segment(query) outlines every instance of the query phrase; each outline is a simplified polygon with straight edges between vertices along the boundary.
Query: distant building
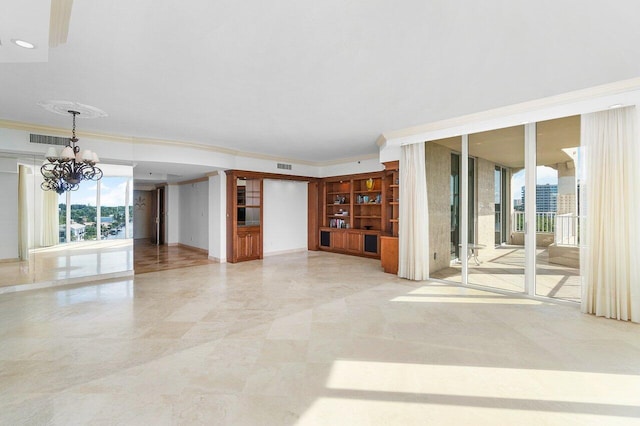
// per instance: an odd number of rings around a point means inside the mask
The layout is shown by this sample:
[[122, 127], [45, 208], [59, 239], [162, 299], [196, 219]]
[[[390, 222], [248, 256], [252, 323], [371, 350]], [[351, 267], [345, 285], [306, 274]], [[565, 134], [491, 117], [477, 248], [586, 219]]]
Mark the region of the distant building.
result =
[[[85, 235], [86, 227], [84, 224], [72, 223], [70, 225], [70, 241], [83, 241]], [[66, 242], [66, 225], [59, 225], [59, 236], [60, 242]]]
[[[546, 185], [536, 185], [536, 212], [557, 212], [558, 194], [558, 185], [544, 184]], [[525, 188], [524, 185], [521, 189], [521, 201], [522, 211], [524, 211], [525, 205]]]
[[522, 200], [520, 199], [514, 199], [513, 202], [513, 209], [516, 211], [524, 211], [524, 204]]

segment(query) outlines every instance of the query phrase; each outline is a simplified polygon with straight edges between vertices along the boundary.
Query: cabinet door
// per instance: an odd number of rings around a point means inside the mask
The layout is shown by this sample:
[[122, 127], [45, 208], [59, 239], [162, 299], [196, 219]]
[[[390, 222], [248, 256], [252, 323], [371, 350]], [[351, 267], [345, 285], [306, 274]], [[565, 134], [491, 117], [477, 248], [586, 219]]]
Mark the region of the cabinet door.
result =
[[344, 251], [346, 250], [346, 235], [344, 232], [338, 231], [333, 231], [331, 237], [331, 248], [335, 250]]
[[249, 256], [252, 258], [258, 259], [260, 256], [261, 241], [260, 240], [260, 233], [258, 232], [251, 232], [253, 233], [249, 234], [250, 240], [249, 245], [250, 251]]
[[362, 241], [363, 242], [362, 234], [358, 232], [346, 232], [346, 251], [354, 253], [361, 253], [363, 249]]
[[238, 261], [245, 260], [250, 257], [251, 249], [251, 234], [246, 234], [242, 233], [237, 235], [236, 241], [235, 248], [237, 252], [236, 258]]
[[398, 254], [398, 237], [387, 237], [381, 237], [381, 261], [384, 272], [393, 274], [397, 274], [398, 270], [398, 261], [399, 263]]
[[260, 259], [261, 247], [260, 231], [253, 229], [239, 229], [235, 240], [236, 260], [237, 261], [256, 259]]

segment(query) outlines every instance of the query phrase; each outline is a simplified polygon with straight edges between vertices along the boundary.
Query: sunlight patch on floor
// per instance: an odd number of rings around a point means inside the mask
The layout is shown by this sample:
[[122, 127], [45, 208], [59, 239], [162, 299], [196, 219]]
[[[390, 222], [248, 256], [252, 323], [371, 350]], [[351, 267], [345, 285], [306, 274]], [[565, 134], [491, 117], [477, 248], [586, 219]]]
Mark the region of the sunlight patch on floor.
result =
[[[467, 366], [412, 364], [345, 360], [338, 360], [334, 363], [326, 384], [327, 388], [334, 389], [421, 394], [451, 395], [548, 401], [561, 401], [598, 404], [635, 405], [640, 404], [640, 377], [632, 375], [555, 370], [523, 369]], [[606, 396], [601, 392], [602, 386], [607, 386]]]
[[543, 303], [539, 301], [526, 298], [513, 297], [485, 291], [462, 287], [448, 286], [424, 286], [411, 291], [406, 295], [396, 297], [390, 301], [395, 302], [426, 303], [453, 303], [476, 304], [500, 304], [523, 305], [539, 305]]

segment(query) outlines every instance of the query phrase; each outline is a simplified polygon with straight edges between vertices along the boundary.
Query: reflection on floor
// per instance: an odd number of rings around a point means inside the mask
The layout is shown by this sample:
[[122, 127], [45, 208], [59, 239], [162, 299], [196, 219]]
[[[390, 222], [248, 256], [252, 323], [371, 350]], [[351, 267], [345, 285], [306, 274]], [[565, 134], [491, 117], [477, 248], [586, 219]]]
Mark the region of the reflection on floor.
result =
[[[525, 255], [523, 246], [501, 246], [494, 249], [488, 248], [479, 251], [478, 258], [480, 265], [476, 265], [473, 258], [469, 258], [469, 270], [468, 283], [506, 290], [520, 292], [524, 291], [524, 275]], [[536, 294], [544, 296], [579, 302], [581, 297], [581, 286], [579, 269], [548, 262], [548, 249], [538, 249], [536, 257]], [[461, 282], [461, 265], [452, 265], [451, 267], [442, 269], [431, 274], [432, 278], [441, 279], [456, 282]]]
[[29, 261], [0, 262], [0, 287], [27, 284], [71, 280], [85, 277], [126, 272], [133, 270], [133, 248], [132, 240], [118, 239], [120, 240], [85, 241], [62, 244], [50, 247], [30, 250]]
[[182, 246], [156, 245], [151, 243], [148, 239], [136, 239], [134, 243], [135, 274], [139, 274], [157, 271], [175, 269], [208, 264], [216, 262], [209, 260], [207, 253]]
[[402, 280], [382, 272], [377, 260], [320, 252], [303, 252], [235, 264], [213, 264], [137, 275], [129, 280], [0, 295], [0, 424], [75, 424], [380, 425], [466, 424], [625, 425], [640, 422], [640, 325], [582, 315], [577, 308], [449, 285]]

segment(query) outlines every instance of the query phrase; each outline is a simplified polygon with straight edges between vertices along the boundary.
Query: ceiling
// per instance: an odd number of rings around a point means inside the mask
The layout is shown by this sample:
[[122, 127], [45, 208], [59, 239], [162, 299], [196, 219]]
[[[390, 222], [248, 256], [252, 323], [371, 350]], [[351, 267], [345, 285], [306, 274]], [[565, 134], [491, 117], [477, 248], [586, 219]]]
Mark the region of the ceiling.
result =
[[195, 165], [189, 165], [174, 163], [144, 162], [135, 165], [133, 171], [133, 175], [136, 185], [154, 185], [166, 183], [172, 184], [197, 179], [217, 171], [215, 168]]
[[[500, 165], [516, 169], [523, 168], [525, 160], [524, 139], [525, 134], [524, 125], [470, 134], [468, 143], [469, 155], [478, 158], [485, 159]], [[536, 123], [536, 165], [554, 166], [558, 163], [565, 163], [573, 160], [564, 149], [580, 147], [580, 115], [551, 120]], [[457, 152], [461, 152], [461, 136], [433, 141]]]
[[107, 118], [81, 121], [78, 125], [81, 130], [127, 136], [192, 142], [254, 153], [320, 163], [377, 154], [376, 140], [381, 133], [620, 80], [640, 76], [640, 27], [636, 22], [640, 12], [638, 0], [618, 0], [615, 7], [600, 1], [520, 1], [488, 0], [481, 2], [440, 0], [399, 2], [378, 0], [362, 2], [294, 0], [268, 1], [199, 0], [77, 1], [73, 3], [66, 42], [48, 50], [47, 58], [39, 62], [12, 59], [7, 38], [30, 37], [30, 29], [41, 27], [48, 2], [32, 0], [5, 1], [2, 23], [13, 22], [11, 27], [0, 32], [0, 119], [67, 128], [68, 118], [49, 113], [36, 105], [44, 100], [66, 100], [91, 105], [108, 112]]

